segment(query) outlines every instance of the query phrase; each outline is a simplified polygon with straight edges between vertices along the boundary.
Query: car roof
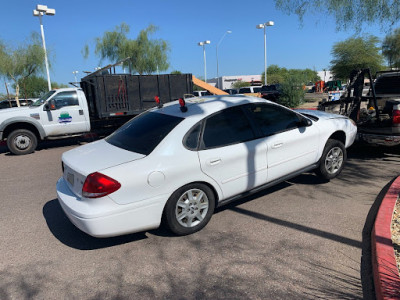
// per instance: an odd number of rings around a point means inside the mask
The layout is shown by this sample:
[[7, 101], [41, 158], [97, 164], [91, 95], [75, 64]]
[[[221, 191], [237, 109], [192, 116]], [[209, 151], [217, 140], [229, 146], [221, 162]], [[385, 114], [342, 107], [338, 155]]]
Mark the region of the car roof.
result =
[[189, 119], [187, 118], [199, 120], [207, 116], [224, 109], [230, 107], [251, 103], [274, 103], [269, 101], [262, 98], [253, 97], [240, 95], [224, 95], [220, 96], [214, 95], [212, 96], [206, 96], [190, 98], [185, 100], [186, 104], [187, 110], [186, 112], [182, 112], [180, 108], [179, 101], [175, 101], [167, 103], [161, 108], [154, 108], [149, 111], [151, 111], [184, 118]]

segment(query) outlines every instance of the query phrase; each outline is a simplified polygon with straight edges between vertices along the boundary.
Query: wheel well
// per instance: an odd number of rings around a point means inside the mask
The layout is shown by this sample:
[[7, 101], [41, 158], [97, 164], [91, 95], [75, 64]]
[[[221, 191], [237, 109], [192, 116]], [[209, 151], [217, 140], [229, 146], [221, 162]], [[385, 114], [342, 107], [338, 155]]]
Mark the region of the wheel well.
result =
[[331, 139], [337, 140], [341, 142], [345, 145], [346, 140], [346, 136], [344, 132], [342, 131], [338, 131], [334, 133], [328, 138]]
[[15, 130], [20, 129], [25, 129], [30, 131], [35, 134], [35, 136], [39, 139], [41, 139], [39, 132], [35, 126], [29, 123], [21, 122], [17, 122], [19, 123], [14, 123], [7, 126], [3, 132], [3, 139], [7, 138], [9, 134]]
[[218, 194], [215, 188], [210, 184], [206, 182], [192, 182], [194, 183], [198, 183], [203, 184], [209, 187], [213, 193], [214, 195], [215, 203], [215, 207], [219, 206], [218, 205], [218, 201], [219, 199]]
[[[219, 206], [218, 205], [218, 201], [219, 199], [218, 194], [215, 188], [210, 184], [206, 182], [198, 181], [194, 181], [196, 182], [191, 182], [184, 185], [182, 186], [185, 186], [189, 184], [203, 184], [210, 188], [213, 193], [215, 201], [215, 207]], [[165, 210], [165, 205], [166, 205], [165, 203], [163, 211]]]

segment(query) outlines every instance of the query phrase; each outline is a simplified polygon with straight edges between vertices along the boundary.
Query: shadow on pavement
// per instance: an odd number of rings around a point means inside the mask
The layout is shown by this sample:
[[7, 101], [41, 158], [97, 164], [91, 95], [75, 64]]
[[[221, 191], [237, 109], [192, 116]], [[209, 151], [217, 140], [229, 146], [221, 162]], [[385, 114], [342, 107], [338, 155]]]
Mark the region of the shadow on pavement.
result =
[[377, 159], [375, 158], [389, 159], [393, 156], [400, 156], [400, 146], [387, 147], [383, 146], [374, 146], [366, 143], [360, 142], [355, 142], [348, 150], [348, 158], [353, 159], [351, 158], [360, 159]]
[[55, 199], [46, 203], [43, 208], [43, 215], [49, 228], [52, 233], [59, 241], [68, 246], [80, 250], [91, 250], [110, 247], [145, 239], [148, 237], [143, 233], [132, 234], [109, 238], [97, 238], [90, 236], [76, 228], [69, 220], [64, 213], [57, 199]]
[[[38, 144], [36, 151], [61, 147], [76, 146], [82, 145], [84, 143], [89, 143], [97, 140], [104, 137], [105, 136], [98, 137], [94, 137], [90, 136], [88, 137], [82, 136], [79, 136], [75, 137], [63, 138], [59, 139], [49, 140], [40, 141]], [[5, 142], [0, 142], [0, 154], [6, 153], [6, 155], [14, 155], [9, 152], [9, 151], [7, 146]]]

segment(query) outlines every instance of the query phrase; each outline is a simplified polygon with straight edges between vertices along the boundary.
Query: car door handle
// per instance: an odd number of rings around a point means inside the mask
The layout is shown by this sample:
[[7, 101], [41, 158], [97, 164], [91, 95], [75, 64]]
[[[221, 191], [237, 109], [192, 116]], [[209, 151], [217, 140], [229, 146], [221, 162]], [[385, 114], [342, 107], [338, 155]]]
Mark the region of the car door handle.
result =
[[283, 142], [277, 142], [273, 144], [272, 148], [275, 149], [280, 147], [283, 146]]
[[211, 166], [219, 164], [221, 161], [221, 159], [219, 158], [212, 158], [214, 159], [210, 159], [208, 162], [209, 165]]

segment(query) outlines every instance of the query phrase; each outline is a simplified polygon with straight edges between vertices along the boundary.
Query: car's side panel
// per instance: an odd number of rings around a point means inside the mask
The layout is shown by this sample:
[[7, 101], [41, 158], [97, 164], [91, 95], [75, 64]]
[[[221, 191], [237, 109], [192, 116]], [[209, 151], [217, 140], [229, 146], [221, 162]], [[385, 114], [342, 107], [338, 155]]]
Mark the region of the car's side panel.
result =
[[[40, 138], [43, 139], [46, 135], [44, 130], [40, 122], [35, 119], [36, 118], [25, 116], [22, 116], [18, 117], [12, 117], [8, 119], [7, 119], [0, 124], [0, 132], [2, 132], [10, 125], [17, 123], [22, 123], [20, 124], [26, 123], [35, 126], [35, 127], [38, 131], [40, 135]], [[0, 137], [1, 141], [2, 137]]]
[[196, 182], [204, 182], [212, 186], [217, 192], [217, 197], [221, 197], [222, 193], [217, 184], [209, 177], [201, 172], [197, 152], [184, 148], [182, 144], [176, 144], [177, 139], [182, 140], [183, 134], [178, 132], [172, 132], [170, 136], [165, 140], [149, 155], [144, 158], [106, 169], [100, 171], [104, 174], [119, 181], [124, 188], [113, 193], [110, 196], [115, 202], [122, 205], [134, 202], [144, 201], [148, 199], [164, 195], [166, 202], [172, 193], [181, 187], [189, 183]]
[[203, 172], [216, 181], [222, 190], [224, 198], [230, 197], [236, 194], [246, 191], [263, 184], [267, 181], [267, 174], [266, 145], [261, 139], [241, 143], [207, 150], [202, 150], [198, 152], [201, 168]]

